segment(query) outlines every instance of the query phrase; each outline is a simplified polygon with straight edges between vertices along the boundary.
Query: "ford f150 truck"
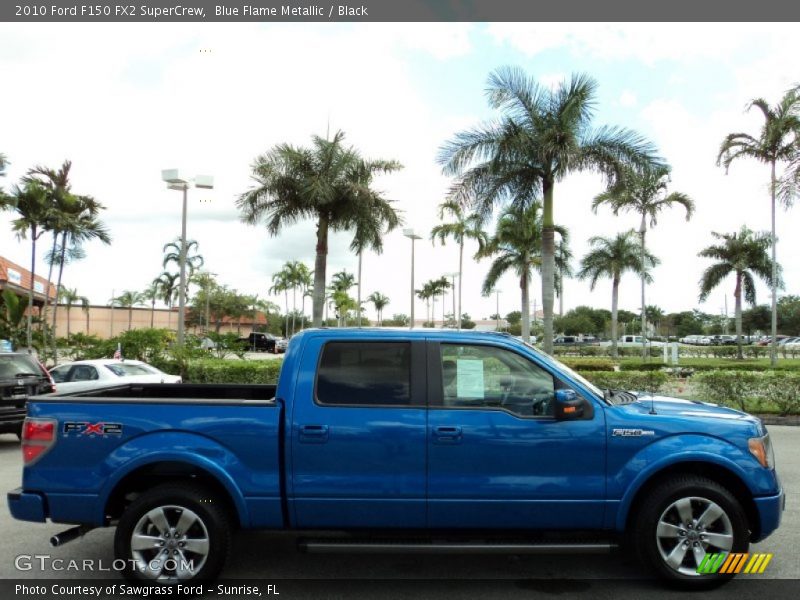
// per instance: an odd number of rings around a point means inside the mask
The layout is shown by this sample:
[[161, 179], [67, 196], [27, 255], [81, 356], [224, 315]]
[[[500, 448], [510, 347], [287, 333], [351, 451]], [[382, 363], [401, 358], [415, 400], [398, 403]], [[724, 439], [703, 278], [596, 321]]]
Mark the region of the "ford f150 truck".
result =
[[508, 335], [467, 332], [320, 329], [302, 331], [289, 345], [277, 385], [129, 385], [81, 393], [41, 396], [30, 401], [24, 430], [22, 487], [7, 494], [11, 512], [16, 519], [77, 525], [50, 540], [58, 545], [98, 527], [116, 525], [114, 551], [125, 576], [171, 583], [216, 577], [223, 567], [234, 527], [292, 531], [301, 547], [309, 551], [504, 551], [512, 553], [606, 551], [625, 541], [661, 577], [689, 587], [716, 585], [733, 575], [697, 573], [707, 554], [743, 552], [779, 527], [784, 501], [768, 433], [759, 418], [707, 403], [602, 390], [544, 354]]

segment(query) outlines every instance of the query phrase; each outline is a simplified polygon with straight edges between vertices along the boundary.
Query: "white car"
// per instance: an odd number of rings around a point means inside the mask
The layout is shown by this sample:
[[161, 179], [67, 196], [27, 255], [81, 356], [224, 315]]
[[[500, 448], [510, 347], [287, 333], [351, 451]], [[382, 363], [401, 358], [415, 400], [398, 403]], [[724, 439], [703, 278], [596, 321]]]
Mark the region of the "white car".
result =
[[70, 362], [60, 365], [49, 371], [56, 385], [56, 392], [65, 393], [82, 391], [131, 383], [181, 383], [183, 379], [179, 376], [166, 374], [158, 369], [141, 361], [133, 360], [103, 359]]

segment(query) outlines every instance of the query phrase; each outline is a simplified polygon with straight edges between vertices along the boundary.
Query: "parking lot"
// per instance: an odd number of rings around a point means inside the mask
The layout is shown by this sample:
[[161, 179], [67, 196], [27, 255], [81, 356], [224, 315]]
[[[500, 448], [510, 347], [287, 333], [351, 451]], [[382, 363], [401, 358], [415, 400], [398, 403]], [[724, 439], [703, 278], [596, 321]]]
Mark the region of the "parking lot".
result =
[[[427, 555], [305, 554], [297, 552], [291, 538], [260, 532], [240, 532], [235, 539], [233, 555], [224, 573], [225, 579], [257, 579], [275, 583], [283, 598], [346, 597], [407, 598], [411, 597], [484, 598], [530, 597], [535, 594], [613, 598], [622, 593], [632, 597], [665, 597], [674, 593], [661, 589], [656, 582], [643, 579], [637, 563], [626, 555], [586, 556]], [[113, 529], [93, 530], [86, 537], [59, 548], [50, 548], [48, 541], [50, 536], [67, 528], [62, 525], [27, 523], [11, 519], [4, 500], [0, 512], [0, 579], [83, 578], [117, 578], [113, 572], [56, 571], [35, 567], [28, 570], [18, 570], [15, 565], [18, 555], [43, 555], [81, 562], [86, 559], [110, 563], [113, 558]], [[774, 553], [774, 557], [758, 585], [744, 576], [718, 590], [703, 595], [723, 597], [733, 593], [745, 597], [764, 597], [763, 585], [782, 585], [763, 583], [766, 578], [787, 580], [800, 578], [800, 561], [796, 545], [800, 532], [800, 427], [774, 426], [770, 428], [774, 443], [778, 467], [787, 495], [786, 509], [781, 528], [767, 540], [751, 547], [751, 551]], [[17, 487], [20, 481], [21, 457], [16, 436], [0, 435], [0, 489], [4, 491]]]

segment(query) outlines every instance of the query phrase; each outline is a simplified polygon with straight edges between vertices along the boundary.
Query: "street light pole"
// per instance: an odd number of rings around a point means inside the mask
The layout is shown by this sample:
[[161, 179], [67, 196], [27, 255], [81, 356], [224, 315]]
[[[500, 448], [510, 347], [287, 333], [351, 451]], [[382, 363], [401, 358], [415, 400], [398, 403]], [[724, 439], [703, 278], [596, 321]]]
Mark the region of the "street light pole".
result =
[[184, 322], [185, 318], [186, 290], [186, 245], [187, 211], [188, 183], [183, 183], [182, 218], [180, 261], [179, 316], [177, 338], [177, 342], [179, 346], [183, 346], [185, 334], [185, 326]]
[[496, 330], [499, 331], [499, 322], [500, 318], [499, 307], [499, 294], [502, 292], [499, 290], [495, 290], [496, 294]]
[[362, 282], [361, 284], [362, 274], [362, 251], [363, 250], [359, 249], [358, 258], [358, 271], [357, 300], [358, 305], [357, 312], [357, 325], [359, 328], [362, 326], [361, 307], [362, 306], [361, 302]]
[[[460, 273], [452, 272], [447, 274], [451, 277], [452, 291], [453, 315], [454, 323], [455, 327], [459, 321], [459, 317], [456, 313], [456, 295], [455, 278]], [[460, 280], [459, 283], [460, 286]]]
[[410, 321], [409, 328], [413, 329], [415, 321], [414, 291], [415, 279], [415, 242], [417, 239], [421, 239], [421, 236], [417, 235], [413, 229], [404, 229], [403, 232], [404, 236], [411, 239], [411, 273], [410, 296], [411, 307], [410, 310]]
[[169, 189], [181, 190], [183, 194], [182, 201], [182, 226], [181, 230], [180, 269], [179, 308], [177, 342], [180, 347], [184, 344], [185, 332], [186, 277], [186, 239], [187, 219], [188, 189], [192, 181], [196, 188], [213, 189], [213, 176], [198, 175], [193, 178], [187, 178], [176, 169], [162, 170], [162, 180], [167, 183]]

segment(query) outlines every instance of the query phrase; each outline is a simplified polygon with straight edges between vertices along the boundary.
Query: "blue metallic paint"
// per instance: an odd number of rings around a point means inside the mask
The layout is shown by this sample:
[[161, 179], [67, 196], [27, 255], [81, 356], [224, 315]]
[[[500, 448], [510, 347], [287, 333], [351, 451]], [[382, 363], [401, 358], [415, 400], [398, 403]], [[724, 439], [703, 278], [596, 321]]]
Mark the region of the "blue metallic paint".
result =
[[[116, 403], [29, 403], [30, 415], [76, 421], [114, 421], [124, 423], [123, 436], [91, 439], [59, 438], [55, 448], [23, 473], [23, 493], [8, 502], [16, 519], [39, 520], [46, 514], [64, 521], [100, 524], [106, 502], [115, 485], [136, 468], [159, 461], [183, 461], [209, 472], [231, 493], [243, 527], [290, 528], [410, 527], [495, 528], [530, 526], [547, 528], [594, 527], [623, 530], [632, 499], [647, 479], [669, 466], [686, 461], [701, 461], [727, 469], [741, 479], [752, 492], [761, 520], [761, 538], [778, 526], [784, 500], [775, 471], [761, 467], [747, 451], [747, 439], [765, 433], [759, 420], [729, 409], [665, 399], [655, 401], [656, 414], [650, 414], [651, 403], [646, 399], [624, 406], [610, 406], [552, 359], [507, 336], [469, 332], [345, 330], [307, 330], [294, 337], [286, 353], [277, 392], [278, 406], [147, 405]], [[445, 411], [420, 407], [403, 408], [321, 407], [310, 402], [319, 350], [327, 340], [404, 340], [491, 344], [517, 352], [551, 372], [594, 405], [594, 418], [584, 421], [524, 420], [501, 411]], [[328, 426], [328, 438], [322, 443], [300, 443], [299, 428], [307, 424]], [[437, 426], [460, 426], [459, 446], [433, 442], [430, 436]], [[652, 436], [612, 436], [613, 428], [636, 428], [654, 431]], [[281, 511], [281, 489], [288, 511]], [[46, 498], [30, 491], [41, 490]]]

